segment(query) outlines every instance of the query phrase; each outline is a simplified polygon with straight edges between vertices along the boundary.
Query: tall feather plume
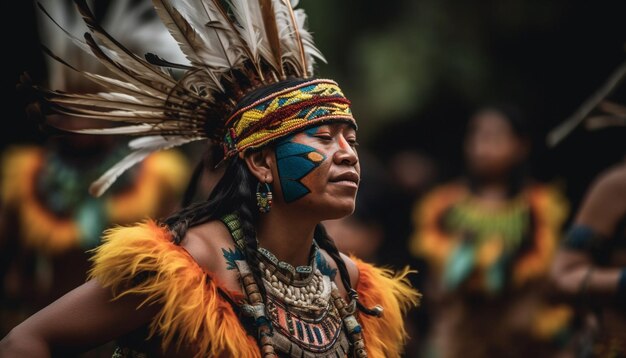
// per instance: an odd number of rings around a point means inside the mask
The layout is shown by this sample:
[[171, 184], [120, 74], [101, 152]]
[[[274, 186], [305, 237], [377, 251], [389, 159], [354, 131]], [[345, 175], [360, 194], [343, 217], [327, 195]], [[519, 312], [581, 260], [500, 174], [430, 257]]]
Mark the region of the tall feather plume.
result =
[[272, 62], [276, 63], [278, 68], [278, 77], [281, 79], [286, 79], [285, 72], [282, 65], [282, 52], [278, 30], [278, 25], [276, 21], [276, 14], [274, 10], [274, 5], [272, 4], [272, 0], [259, 0], [259, 4], [261, 12], [261, 17], [263, 20], [263, 26], [265, 29], [265, 36], [269, 50], [272, 58]]
[[286, 78], [282, 63], [282, 55], [278, 25], [276, 19], [276, 14], [271, 0], [259, 0], [260, 8], [262, 15], [263, 22], [270, 52], [272, 57], [272, 61], [277, 64], [278, 75], [282, 79]]
[[[262, 51], [267, 55], [266, 51], [263, 50], [262, 45], [261, 31], [262, 29], [262, 19], [254, 16], [255, 8], [259, 4], [253, 0], [230, 0], [229, 2], [231, 11], [236, 22], [234, 27], [239, 34], [239, 37], [243, 40], [250, 52], [251, 58], [249, 59], [261, 69], [261, 60], [263, 56]], [[275, 63], [273, 67], [275, 68]]]
[[[36, 87], [50, 104], [49, 108], [53, 112], [75, 117], [108, 121], [114, 126], [97, 125], [73, 132], [102, 135], [125, 135], [137, 137], [129, 142], [130, 154], [105, 173], [89, 188], [92, 194], [99, 196], [126, 170], [154, 151], [174, 147], [198, 140], [223, 138], [224, 121], [240, 97], [256, 87], [290, 77], [311, 77], [315, 59], [324, 60], [306, 28], [306, 16], [302, 10], [293, 10], [298, 1], [278, 0], [178, 0], [151, 0], [152, 6], [147, 6], [147, 1], [115, 0], [111, 13], [115, 16], [124, 16], [123, 22], [110, 19], [98, 24], [86, 0], [73, 0], [83, 22], [83, 26], [75, 26], [75, 22], [46, 11], [46, 7], [52, 6], [54, 0], [42, 0], [47, 6], [40, 6], [47, 20], [87, 55], [97, 59], [108, 71], [81, 68], [55, 55], [52, 50], [46, 50], [49, 56], [67, 70], [94, 82], [105, 90], [92, 93], [72, 93]], [[120, 29], [127, 33], [156, 36], [163, 44], [149, 49], [155, 52], [144, 55], [126, 47], [113, 31]], [[160, 18], [161, 24], [152, 23], [147, 27], [133, 26], [140, 22], [132, 17], [144, 16], [149, 7], [154, 7], [154, 16]], [[75, 28], [89, 30], [81, 38]], [[244, 75], [249, 81], [240, 81]]]
[[211, 49], [210, 44], [205, 43], [202, 38], [180, 12], [166, 0], [153, 0], [156, 11], [170, 32], [172, 36], [178, 43], [181, 49], [194, 67], [204, 67], [209, 75], [214, 81], [217, 88], [223, 90], [219, 80], [215, 73], [229, 69], [229, 62], [221, 56], [211, 53]]
[[306, 22], [307, 16], [303, 9], [298, 9], [294, 11], [296, 19], [297, 27], [299, 31], [300, 36], [302, 45], [304, 49], [305, 56], [307, 59], [307, 65], [306, 69], [308, 73], [308, 76], [313, 76], [315, 59], [319, 59], [321, 61], [325, 63], [327, 62], [325, 58], [319, 49], [315, 46], [312, 35], [307, 29], [307, 24]]
[[92, 36], [98, 40], [99, 45], [108, 51], [108, 56], [112, 58], [119, 63], [123, 63], [126, 67], [134, 72], [134, 76], [143, 78], [147, 81], [154, 82], [155, 86], [160, 85], [166, 85], [175, 83], [174, 79], [166, 75], [158, 68], [150, 64], [139, 57], [126, 48], [114, 38], [110, 35], [97, 23], [91, 10], [88, 6], [85, 0], [75, 0], [77, 7], [85, 22], [91, 31]]
[[293, 35], [295, 38], [295, 44], [298, 50], [297, 54], [299, 57], [300, 62], [299, 64], [301, 68], [300, 72], [303, 76], [307, 76], [306, 68], [308, 68], [306, 56], [303, 44], [301, 40], [301, 36], [300, 32], [294, 11], [289, 0], [282, 0], [288, 12], [291, 22], [291, 27], [293, 30]]
[[250, 60], [255, 72], [263, 82], [265, 80], [258, 57], [248, 45], [245, 39], [237, 27], [229, 18], [228, 12], [222, 5], [219, 0], [212, 0], [206, 1], [200, 0], [207, 11], [213, 13], [218, 17], [217, 21], [210, 20], [207, 24], [208, 27], [218, 27], [230, 32], [232, 38], [235, 44], [235, 48], [246, 56], [248, 60]]

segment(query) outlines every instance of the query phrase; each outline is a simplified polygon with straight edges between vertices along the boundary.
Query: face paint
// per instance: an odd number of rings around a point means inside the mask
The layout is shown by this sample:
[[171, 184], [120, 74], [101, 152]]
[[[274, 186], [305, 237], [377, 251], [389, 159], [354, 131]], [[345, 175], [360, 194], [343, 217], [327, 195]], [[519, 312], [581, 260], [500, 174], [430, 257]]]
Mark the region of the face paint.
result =
[[[310, 193], [310, 189], [305, 186], [301, 181], [305, 177], [322, 163], [327, 157], [320, 153], [316, 149], [310, 146], [292, 141], [296, 135], [292, 135], [283, 139], [277, 144], [275, 149], [278, 173], [280, 180], [284, 200], [288, 203], [295, 201]], [[319, 127], [315, 127], [302, 132], [311, 138], [317, 131]]]

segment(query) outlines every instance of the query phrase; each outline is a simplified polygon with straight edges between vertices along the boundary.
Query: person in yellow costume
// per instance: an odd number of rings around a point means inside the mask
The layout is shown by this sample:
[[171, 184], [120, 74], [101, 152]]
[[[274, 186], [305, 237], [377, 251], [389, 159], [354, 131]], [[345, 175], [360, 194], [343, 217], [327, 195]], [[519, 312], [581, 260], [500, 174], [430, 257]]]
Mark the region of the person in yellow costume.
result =
[[114, 357], [156, 356], [215, 357], [400, 357], [406, 335], [403, 326], [403, 313], [418, 302], [419, 295], [408, 283], [409, 268], [395, 274], [340, 253], [320, 222], [347, 216], [353, 211], [361, 172], [356, 147], [356, 124], [348, 100], [334, 80], [312, 78], [314, 61], [323, 58], [305, 27], [306, 15], [302, 10], [293, 8], [298, 2], [273, 0], [224, 2], [211, 0], [169, 2], [154, 1], [156, 10], [187, 56], [187, 63], [174, 63], [154, 53], [142, 57], [129, 52], [99, 26], [93, 26], [93, 15], [84, 1], [75, 1], [91, 30], [85, 37], [85, 45], [121, 79], [92, 77], [108, 86], [108, 91], [88, 98], [46, 90], [43, 94], [52, 108], [87, 117], [94, 114], [122, 125], [87, 129], [81, 133], [134, 135], [129, 144], [134, 151], [94, 184], [92, 189], [100, 194], [123, 171], [153, 151], [208, 138], [213, 145], [206, 168], [220, 167], [225, 171], [207, 201], [196, 202], [165, 219], [151, 220], [106, 231], [103, 244], [94, 251], [90, 280], [13, 329], [0, 343], [0, 355], [36, 357], [81, 350], [116, 338], [119, 345]]
[[529, 149], [528, 133], [518, 110], [509, 104], [482, 108], [470, 120], [464, 146], [469, 175], [466, 179], [441, 186], [426, 195], [414, 213], [415, 230], [409, 245], [413, 256], [424, 259], [428, 266], [427, 307], [432, 322], [426, 350], [435, 357], [448, 357], [527, 356], [532, 353], [545, 355], [558, 350], [552, 346], [566, 335], [571, 313], [568, 306], [550, 304], [542, 294], [545, 278], [560, 237], [561, 226], [567, 214], [567, 204], [554, 188], [529, 181], [524, 170]]
[[[110, 192], [100, 198], [91, 197], [87, 192], [91, 180], [123, 157], [129, 151], [109, 138], [82, 135], [70, 137], [52, 137], [43, 146], [25, 145], [11, 147], [3, 153], [0, 169], [0, 203], [2, 208], [0, 226], [1, 277], [3, 282], [2, 332], [6, 334], [10, 328], [24, 318], [22, 309], [28, 311], [49, 303], [85, 281], [89, 265], [87, 251], [99, 244], [101, 232], [111, 225], [135, 222], [147, 216], [163, 215], [173, 211], [188, 179], [187, 160], [177, 151], [165, 151], [153, 154], [134, 170], [124, 175]], [[158, 19], [149, 2], [133, 3], [127, 0], [111, 2], [101, 23], [120, 35], [128, 45], [136, 49], [165, 48], [178, 48]], [[84, 64], [91, 70], [105, 70], [65, 37], [51, 20], [41, 12], [40, 35], [50, 50], [63, 53], [69, 60]], [[102, 88], [52, 59], [48, 63], [49, 85], [64, 91], [77, 91], [85, 96], [99, 92]], [[42, 1], [51, 16], [68, 27], [68, 31], [79, 37], [86, 28], [70, 2]], [[84, 120], [67, 114], [58, 114], [52, 121], [70, 129], [85, 128]]]

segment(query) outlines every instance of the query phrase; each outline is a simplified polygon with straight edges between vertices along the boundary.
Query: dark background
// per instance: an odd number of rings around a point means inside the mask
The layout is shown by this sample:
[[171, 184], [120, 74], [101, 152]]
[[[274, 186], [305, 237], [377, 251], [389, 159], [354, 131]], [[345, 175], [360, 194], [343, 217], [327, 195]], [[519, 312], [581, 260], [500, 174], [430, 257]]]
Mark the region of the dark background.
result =
[[[555, 149], [547, 149], [544, 143], [547, 132], [566, 118], [603, 83], [614, 69], [626, 59], [626, 1], [500, 1], [408, 0], [387, 2], [368, 0], [303, 0], [300, 5], [306, 9], [319, 47], [325, 54], [331, 65], [319, 65], [319, 76], [337, 79], [352, 102], [360, 127], [360, 143], [383, 160], [394, 151], [404, 147], [415, 148], [435, 157], [443, 167], [444, 178], [461, 173], [461, 141], [464, 123], [475, 108], [487, 102], [504, 101], [519, 104], [532, 126], [534, 139], [533, 174], [541, 180], [560, 179], [566, 186], [568, 195], [575, 205], [592, 178], [600, 171], [624, 156], [626, 145], [626, 130], [616, 128], [588, 133], [580, 128]], [[4, 71], [3, 92], [5, 97], [1, 149], [16, 143], [40, 143], [47, 137], [24, 114], [27, 98], [14, 90], [20, 74], [26, 70], [40, 84], [45, 78], [44, 59], [39, 50], [33, 4], [28, 1], [5, 1], [3, 5]], [[625, 103], [624, 91], [614, 94], [613, 99]], [[98, 3], [98, 13], [107, 6]]]

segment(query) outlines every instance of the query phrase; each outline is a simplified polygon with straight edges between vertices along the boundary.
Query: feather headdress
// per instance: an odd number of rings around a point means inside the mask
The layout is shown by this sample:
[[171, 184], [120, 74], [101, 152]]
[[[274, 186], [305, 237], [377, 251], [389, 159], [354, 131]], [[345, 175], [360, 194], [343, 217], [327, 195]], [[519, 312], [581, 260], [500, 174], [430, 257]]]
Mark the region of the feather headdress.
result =
[[[104, 15], [99, 22], [101, 27], [107, 30], [114, 37], [130, 50], [140, 53], [158, 50], [161, 55], [175, 62], [187, 63], [184, 55], [166, 28], [161, 22], [153, 8], [151, 0], [134, 1], [130, 0], [116, 0], [110, 2]], [[89, 29], [76, 9], [72, 0], [39, 0], [38, 5], [40, 10], [37, 14], [39, 35], [47, 52], [62, 54], [65, 59], [78, 66], [84, 71], [111, 74], [99, 61], [95, 60], [87, 47], [81, 44], [82, 40], [75, 41], [83, 36]], [[47, 85], [51, 88], [66, 91], [80, 89], [86, 92], [94, 92], [102, 87], [96, 85], [77, 72], [51, 57], [47, 57], [48, 75]], [[94, 0], [87, 2], [92, 6]]]
[[74, 94], [36, 87], [44, 96], [50, 111], [75, 117], [100, 119], [117, 125], [74, 131], [83, 134], [129, 135], [138, 137], [128, 142], [132, 152], [98, 179], [89, 190], [98, 197], [127, 169], [155, 151], [178, 146], [194, 141], [208, 139], [223, 145], [227, 157], [264, 145], [289, 132], [321, 121], [342, 120], [354, 123], [347, 100], [334, 82], [327, 80], [312, 80], [270, 95], [241, 110], [237, 109], [238, 101], [252, 90], [287, 79], [306, 79], [311, 77], [315, 61], [324, 59], [306, 28], [306, 16], [303, 10], [294, 8], [298, 1], [277, 0], [152, 0], [154, 7], [161, 20], [186, 57], [187, 63], [177, 62], [156, 51], [143, 56], [133, 53], [95, 21], [93, 13], [85, 0], [73, 0], [88, 30], [82, 39], [71, 35], [74, 43], [97, 59], [111, 72], [110, 76], [77, 68], [51, 52], [49, 56], [107, 90], [92, 94]]

